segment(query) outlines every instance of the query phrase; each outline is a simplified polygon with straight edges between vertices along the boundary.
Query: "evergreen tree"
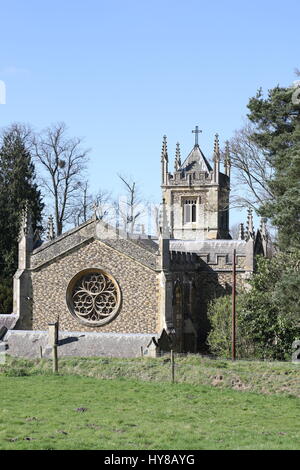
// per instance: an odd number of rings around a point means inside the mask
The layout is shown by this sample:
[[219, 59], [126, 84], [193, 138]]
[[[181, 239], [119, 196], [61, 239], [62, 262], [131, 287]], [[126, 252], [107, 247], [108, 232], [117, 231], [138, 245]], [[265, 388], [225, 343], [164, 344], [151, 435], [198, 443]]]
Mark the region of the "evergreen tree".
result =
[[[268, 91], [268, 96], [264, 98], [261, 89], [248, 103], [249, 112], [248, 117], [253, 124], [250, 140], [261, 150], [263, 158], [273, 170], [266, 180], [267, 187], [272, 196], [263, 201], [259, 210], [260, 214], [271, 219], [272, 224], [278, 228], [278, 239], [280, 251], [271, 259], [262, 258], [257, 260], [256, 272], [251, 281], [251, 289], [238, 295], [238, 348], [240, 357], [280, 359], [291, 359], [293, 341], [300, 338], [300, 136], [300, 90], [294, 87], [284, 88], [278, 86]], [[209, 311], [212, 330], [208, 339], [212, 352], [224, 355], [230, 355], [230, 298], [221, 298], [212, 303]]]
[[41, 200], [41, 194], [35, 182], [35, 170], [30, 153], [23, 138], [18, 126], [13, 126], [3, 132], [2, 143], [0, 150], [0, 224], [1, 228], [0, 237], [0, 277], [6, 280], [11, 279], [17, 268], [18, 240], [20, 225], [20, 214], [27, 200], [32, 214], [33, 229], [41, 229], [42, 210], [44, 206]]
[[257, 131], [252, 135], [253, 139], [260, 147], [265, 154], [268, 161], [274, 168], [274, 175], [268, 183], [274, 199], [263, 204], [260, 210], [262, 215], [270, 218], [273, 225], [278, 226], [279, 240], [279, 248], [286, 250], [300, 248], [300, 107], [299, 100], [294, 100], [295, 88], [283, 88], [278, 86], [269, 91], [267, 99], [263, 98], [261, 89], [255, 97], [250, 99], [248, 106], [250, 112], [248, 117], [256, 126]]
[[0, 314], [9, 314], [12, 312], [13, 308], [13, 293], [11, 280], [7, 279], [0, 279]]
[[[257, 271], [250, 281], [251, 289], [240, 292], [237, 297], [237, 354], [239, 358], [281, 360], [291, 360], [293, 342], [300, 338], [300, 298], [299, 294], [300, 272], [299, 252], [289, 253], [279, 253], [271, 259], [257, 257]], [[208, 337], [208, 342], [211, 352], [222, 357], [231, 357], [231, 331], [232, 301], [231, 296], [225, 296], [216, 299], [210, 304], [208, 312], [211, 327], [211, 331]]]

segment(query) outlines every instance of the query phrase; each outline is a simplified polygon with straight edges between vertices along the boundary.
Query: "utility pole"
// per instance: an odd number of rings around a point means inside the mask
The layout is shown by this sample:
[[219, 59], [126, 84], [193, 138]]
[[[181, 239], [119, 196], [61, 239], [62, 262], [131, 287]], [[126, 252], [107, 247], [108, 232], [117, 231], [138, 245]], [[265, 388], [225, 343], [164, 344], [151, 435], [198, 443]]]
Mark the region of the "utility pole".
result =
[[232, 261], [233, 266], [232, 271], [232, 360], [235, 361], [236, 359], [236, 251], [234, 248], [233, 255], [233, 263]]

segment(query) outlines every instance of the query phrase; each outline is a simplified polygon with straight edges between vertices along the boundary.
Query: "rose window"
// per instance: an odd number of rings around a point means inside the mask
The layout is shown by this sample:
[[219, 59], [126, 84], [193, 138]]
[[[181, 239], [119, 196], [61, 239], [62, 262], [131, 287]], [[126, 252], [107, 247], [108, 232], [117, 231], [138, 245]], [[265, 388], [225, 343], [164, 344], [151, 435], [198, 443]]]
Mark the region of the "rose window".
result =
[[120, 290], [115, 280], [109, 275], [100, 270], [86, 270], [75, 277], [71, 282], [68, 289], [68, 304], [72, 314], [83, 323], [87, 323], [93, 325], [100, 325], [108, 322], [112, 320], [118, 312], [120, 304]]

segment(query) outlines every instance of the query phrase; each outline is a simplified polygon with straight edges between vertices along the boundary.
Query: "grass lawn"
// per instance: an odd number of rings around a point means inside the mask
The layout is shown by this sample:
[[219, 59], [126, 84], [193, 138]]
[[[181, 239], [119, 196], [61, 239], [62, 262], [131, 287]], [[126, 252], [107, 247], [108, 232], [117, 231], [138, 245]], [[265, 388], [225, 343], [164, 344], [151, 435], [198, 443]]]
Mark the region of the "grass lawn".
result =
[[104, 449], [108, 450], [169, 449], [177, 450], [202, 449], [300, 449], [300, 399], [296, 396], [277, 394], [264, 394], [203, 385], [185, 383], [149, 382], [124, 378], [104, 379], [74, 375], [52, 375], [48, 373], [14, 376], [0, 374], [0, 449]]

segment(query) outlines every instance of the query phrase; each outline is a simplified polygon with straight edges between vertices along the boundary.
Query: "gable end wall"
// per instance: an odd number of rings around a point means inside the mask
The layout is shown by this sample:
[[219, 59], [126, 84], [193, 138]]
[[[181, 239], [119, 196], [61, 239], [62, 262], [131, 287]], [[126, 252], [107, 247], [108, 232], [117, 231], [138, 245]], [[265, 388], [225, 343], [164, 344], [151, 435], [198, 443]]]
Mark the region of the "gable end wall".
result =
[[[59, 326], [62, 331], [106, 332], [119, 333], [154, 333], [158, 331], [159, 294], [158, 273], [142, 265], [129, 257], [118, 252], [97, 240], [80, 247], [77, 251], [72, 251], [39, 269], [35, 269], [31, 271], [32, 283], [33, 302], [32, 311], [32, 330], [44, 330], [48, 328], [48, 323], [55, 322], [59, 314]], [[100, 327], [90, 327], [79, 322], [70, 313], [66, 303], [66, 293], [69, 282], [81, 269], [94, 268], [101, 268], [113, 276], [118, 283], [121, 290], [122, 300], [120, 311], [113, 321]]]

